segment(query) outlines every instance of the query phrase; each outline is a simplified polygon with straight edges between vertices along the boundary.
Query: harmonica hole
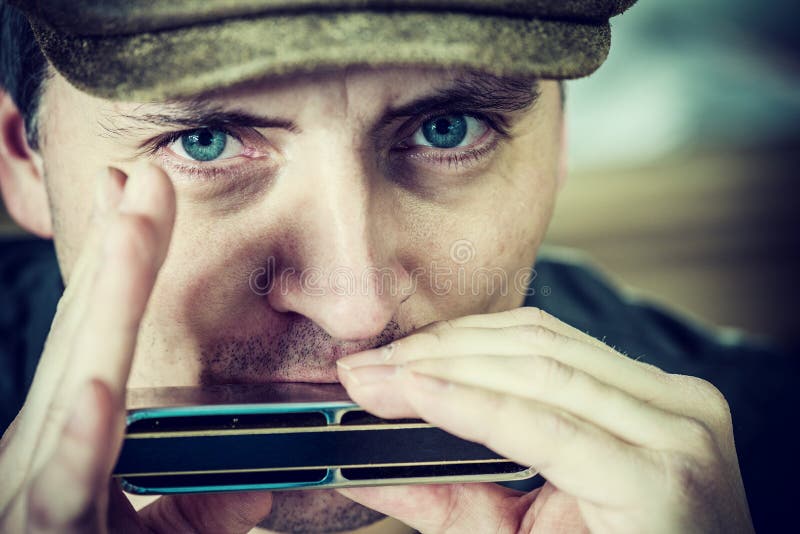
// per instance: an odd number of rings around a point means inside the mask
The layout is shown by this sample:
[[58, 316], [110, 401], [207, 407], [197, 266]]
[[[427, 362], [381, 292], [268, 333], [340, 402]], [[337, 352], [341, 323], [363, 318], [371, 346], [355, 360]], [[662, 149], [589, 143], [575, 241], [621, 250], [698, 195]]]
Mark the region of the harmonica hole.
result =
[[326, 416], [321, 412], [296, 412], [275, 414], [263, 413], [259, 414], [201, 415], [147, 418], [138, 420], [128, 425], [127, 434], [158, 432], [200, 431], [205, 430], [226, 430], [272, 428], [309, 427], [327, 426]]
[[392, 479], [415, 478], [454, 476], [507, 474], [525, 471], [527, 467], [511, 462], [489, 462], [483, 463], [446, 464], [432, 465], [397, 466], [341, 468], [341, 476], [352, 481], [380, 479]]
[[328, 469], [298, 469], [296, 470], [256, 472], [222, 473], [182, 474], [131, 476], [124, 477], [125, 481], [135, 486], [144, 487], [151, 491], [157, 491], [165, 489], [189, 488], [193, 491], [203, 488], [209, 489], [218, 488], [227, 488], [241, 486], [254, 486], [276, 484], [309, 483], [321, 482], [327, 477]]
[[385, 425], [390, 424], [394, 425], [401, 424], [413, 424], [426, 423], [423, 420], [410, 418], [406, 419], [384, 419], [371, 414], [363, 410], [351, 410], [342, 415], [340, 424], [345, 426], [350, 425]]

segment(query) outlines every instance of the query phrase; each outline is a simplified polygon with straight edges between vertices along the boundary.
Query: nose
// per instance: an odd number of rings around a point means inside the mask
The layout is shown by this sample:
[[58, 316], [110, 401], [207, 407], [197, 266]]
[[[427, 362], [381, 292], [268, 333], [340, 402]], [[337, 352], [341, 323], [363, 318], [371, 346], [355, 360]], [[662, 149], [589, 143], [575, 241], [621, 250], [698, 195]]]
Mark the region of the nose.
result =
[[398, 310], [401, 303], [410, 292], [409, 274], [400, 261], [397, 249], [399, 241], [392, 215], [391, 195], [376, 179], [376, 170], [343, 140], [319, 138], [315, 144], [309, 141], [302, 153], [315, 155], [296, 161], [282, 179], [293, 188], [287, 216], [293, 221], [289, 246], [283, 255], [268, 297], [270, 306], [278, 312], [294, 312], [311, 319], [335, 339], [355, 341], [379, 335]]

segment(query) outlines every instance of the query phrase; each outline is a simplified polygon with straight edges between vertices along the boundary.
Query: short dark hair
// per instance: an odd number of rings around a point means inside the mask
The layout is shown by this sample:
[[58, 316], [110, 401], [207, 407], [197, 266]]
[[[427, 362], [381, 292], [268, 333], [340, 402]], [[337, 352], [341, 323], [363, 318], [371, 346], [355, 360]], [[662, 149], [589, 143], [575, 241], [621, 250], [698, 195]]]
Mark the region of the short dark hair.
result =
[[9, 95], [23, 116], [28, 144], [35, 150], [38, 146], [38, 111], [43, 83], [48, 76], [48, 64], [37, 43], [27, 19], [20, 11], [0, 0], [0, 85]]

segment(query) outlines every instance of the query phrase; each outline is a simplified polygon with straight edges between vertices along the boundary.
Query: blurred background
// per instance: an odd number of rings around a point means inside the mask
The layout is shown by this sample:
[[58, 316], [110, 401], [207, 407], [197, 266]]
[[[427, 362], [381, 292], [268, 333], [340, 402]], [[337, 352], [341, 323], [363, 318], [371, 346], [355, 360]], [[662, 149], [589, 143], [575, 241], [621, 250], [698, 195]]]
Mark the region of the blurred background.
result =
[[746, 0], [640, 0], [634, 9], [612, 21], [612, 49], [607, 63], [594, 75], [567, 84], [567, 108], [570, 133], [571, 170], [548, 235], [549, 244], [581, 248], [615, 281], [708, 323], [737, 328], [796, 346], [800, 341], [797, 278], [800, 273], [800, 218], [795, 184], [800, 161], [800, 34], [795, 27], [800, 8], [795, 0], [775, 0], [767, 4]]
[[[640, 0], [634, 9], [613, 21], [613, 46], [607, 63], [594, 76], [567, 84], [572, 169], [550, 229], [549, 244], [582, 249], [615, 281], [710, 324], [737, 328], [794, 345], [800, 342], [800, 317], [795, 308], [800, 260], [800, 224], [795, 191], [796, 171], [800, 159], [800, 34], [796, 30], [797, 0], [774, 0], [767, 5], [749, 0]], [[0, 233], [19, 232], [0, 209]]]

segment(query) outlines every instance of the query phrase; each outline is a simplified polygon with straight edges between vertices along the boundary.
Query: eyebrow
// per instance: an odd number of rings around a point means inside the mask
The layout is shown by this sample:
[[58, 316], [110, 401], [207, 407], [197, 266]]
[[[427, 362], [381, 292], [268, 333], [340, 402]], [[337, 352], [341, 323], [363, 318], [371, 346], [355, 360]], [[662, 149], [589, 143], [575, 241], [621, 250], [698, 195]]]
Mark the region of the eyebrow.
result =
[[[457, 111], [466, 111], [470, 110], [499, 113], [512, 113], [526, 111], [532, 108], [541, 95], [538, 80], [529, 77], [499, 76], [469, 70], [465, 75], [455, 79], [446, 87], [396, 108], [390, 108], [379, 121], [378, 125], [386, 125], [394, 120], [446, 110]], [[506, 129], [509, 125], [504, 116], [500, 115], [497, 118]]]
[[[257, 128], [280, 128], [295, 132], [301, 131], [292, 121], [253, 114], [243, 110], [229, 109], [202, 99], [158, 104], [161, 111], [153, 113], [138, 113], [153, 104], [143, 104], [134, 109], [132, 113], [117, 114], [115, 118], [107, 115], [98, 122], [107, 137], [120, 137], [140, 132], [149, 132], [153, 127], [189, 129], [203, 127], [247, 126]], [[129, 124], [121, 125], [117, 122], [118, 118], [125, 119]]]
[[[540, 95], [538, 80], [529, 77], [513, 76], [499, 76], [480, 72], [468, 71], [453, 80], [448, 85], [400, 106], [387, 109], [372, 129], [374, 132], [398, 119], [422, 115], [436, 111], [466, 111], [471, 110], [502, 114], [519, 112], [532, 109]], [[299, 133], [302, 129], [291, 120], [254, 114], [240, 109], [229, 109], [202, 98], [189, 100], [173, 101], [158, 105], [158, 112], [146, 112], [154, 104], [141, 104], [130, 113], [120, 114], [116, 117], [106, 116], [98, 122], [108, 137], [120, 137], [143, 131], [150, 131], [153, 127], [166, 128], [232, 127], [277, 128]], [[510, 125], [504, 116], [498, 115], [496, 119], [507, 129]], [[119, 125], [117, 117], [130, 121], [132, 124]]]

